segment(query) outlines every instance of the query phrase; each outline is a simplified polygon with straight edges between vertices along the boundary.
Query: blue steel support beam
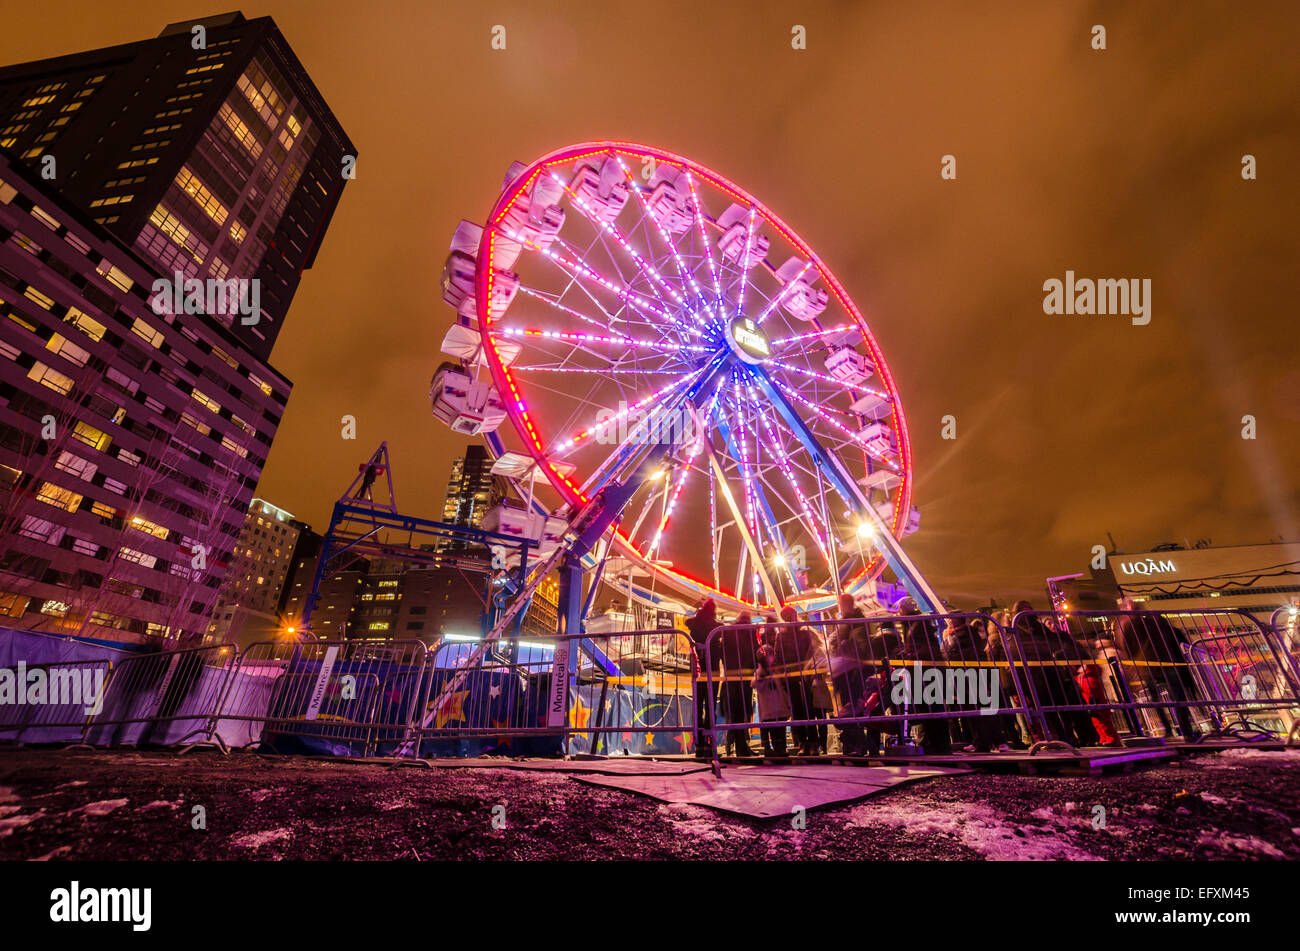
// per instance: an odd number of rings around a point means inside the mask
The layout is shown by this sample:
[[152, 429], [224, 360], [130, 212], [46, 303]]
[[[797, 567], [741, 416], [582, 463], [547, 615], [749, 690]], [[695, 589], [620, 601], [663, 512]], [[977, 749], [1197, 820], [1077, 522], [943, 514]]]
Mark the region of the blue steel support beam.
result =
[[944, 608], [941, 600], [904, 551], [901, 545], [871, 506], [860, 487], [836, 457], [825, 451], [799, 415], [779, 391], [760, 366], [746, 364], [745, 368], [812, 458], [818, 470], [860, 518], [868, 519], [876, 529], [875, 540], [888, 564], [924, 613], [942, 613]]

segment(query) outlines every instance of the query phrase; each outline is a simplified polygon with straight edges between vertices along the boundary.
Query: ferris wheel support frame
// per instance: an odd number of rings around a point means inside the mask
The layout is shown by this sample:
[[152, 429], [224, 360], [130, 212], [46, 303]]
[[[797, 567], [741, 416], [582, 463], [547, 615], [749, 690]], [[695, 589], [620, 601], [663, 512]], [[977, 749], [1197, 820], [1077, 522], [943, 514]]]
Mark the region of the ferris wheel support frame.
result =
[[745, 364], [745, 369], [787, 424], [835, 490], [860, 518], [868, 520], [873, 527], [875, 542], [886, 562], [923, 613], [942, 613], [944, 609], [942, 601], [866, 498], [857, 482], [844, 470], [838, 458], [825, 452], [810, 430], [760, 366]]

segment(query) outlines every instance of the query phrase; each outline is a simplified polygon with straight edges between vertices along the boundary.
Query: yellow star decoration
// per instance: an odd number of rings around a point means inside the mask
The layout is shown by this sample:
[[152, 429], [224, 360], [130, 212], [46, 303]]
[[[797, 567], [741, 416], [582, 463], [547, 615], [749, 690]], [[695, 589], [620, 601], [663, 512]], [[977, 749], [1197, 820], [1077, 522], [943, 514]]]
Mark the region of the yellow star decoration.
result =
[[465, 721], [463, 706], [470, 690], [454, 692], [443, 706], [437, 711], [435, 724], [438, 729], [454, 720]]
[[591, 710], [583, 705], [579, 699], [575, 696], [574, 704], [569, 713], [569, 724], [576, 729], [580, 730], [585, 726], [589, 719]]

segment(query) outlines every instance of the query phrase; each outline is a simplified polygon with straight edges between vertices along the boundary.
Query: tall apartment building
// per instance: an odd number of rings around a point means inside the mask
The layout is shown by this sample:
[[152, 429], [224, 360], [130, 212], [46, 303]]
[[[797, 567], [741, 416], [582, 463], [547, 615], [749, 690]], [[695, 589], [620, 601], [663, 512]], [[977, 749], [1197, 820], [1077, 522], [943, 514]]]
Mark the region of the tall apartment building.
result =
[[285, 587], [292, 569], [301, 531], [309, 528], [286, 511], [260, 498], [254, 498], [245, 517], [243, 527], [234, 549], [227, 577], [218, 597], [207, 637], [213, 642], [232, 641], [241, 643], [278, 636], [282, 626], [280, 609]]
[[51, 182], [69, 202], [83, 209], [163, 274], [203, 279], [259, 279], [261, 315], [255, 323], [225, 318], [230, 330], [256, 358], [267, 360], [304, 270], [311, 267], [347, 180], [344, 175], [357, 153], [271, 17], [246, 19], [238, 12], [171, 24], [153, 39], [0, 68], [0, 147]]
[[[304, 268], [311, 266], [345, 183], [344, 157], [356, 153], [272, 20], [229, 15], [171, 25], [154, 39], [0, 69], [0, 382], [0, 624], [128, 640], [197, 640], [206, 630], [292, 384], [266, 362]], [[244, 283], [248, 314], [219, 313], [210, 306], [175, 308], [155, 285], [182, 277]]]
[[[486, 512], [505, 498], [508, 490], [505, 480], [491, 473], [493, 461], [483, 446], [475, 444], [468, 447], [464, 456], [453, 461], [445, 495], [442, 521], [456, 526], [479, 528]], [[458, 539], [446, 543], [447, 550], [465, 549], [469, 543]]]
[[121, 640], [198, 639], [228, 571], [230, 559], [291, 388], [291, 382], [247, 351], [224, 325], [203, 315], [158, 314], [149, 299], [156, 274], [146, 262], [26, 172], [0, 156], [0, 551], [0, 624]]

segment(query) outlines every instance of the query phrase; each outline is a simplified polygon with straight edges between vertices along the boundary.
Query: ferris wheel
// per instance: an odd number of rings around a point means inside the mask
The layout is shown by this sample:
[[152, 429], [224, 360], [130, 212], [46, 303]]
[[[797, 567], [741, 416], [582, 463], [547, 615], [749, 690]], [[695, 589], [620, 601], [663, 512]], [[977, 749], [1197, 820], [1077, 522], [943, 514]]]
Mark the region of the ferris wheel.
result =
[[920, 523], [912, 501], [912, 460], [902, 402], [879, 345], [842, 285], [802, 238], [753, 195], [697, 162], [663, 150], [633, 143], [595, 142], [571, 146], [509, 169], [502, 192], [482, 227], [466, 220], [457, 228], [443, 274], [443, 299], [457, 312], [432, 389], [433, 413], [459, 433], [483, 436], [497, 461], [493, 471], [511, 480], [526, 505], [507, 503], [490, 513], [484, 527], [556, 546], [574, 512], [612, 485], [628, 488], [597, 562], [605, 582], [649, 603], [710, 596], [732, 610], [770, 609], [785, 602], [819, 610], [840, 591], [864, 593], [887, 566], [925, 610], [939, 610], [940, 602], [898, 543]]

